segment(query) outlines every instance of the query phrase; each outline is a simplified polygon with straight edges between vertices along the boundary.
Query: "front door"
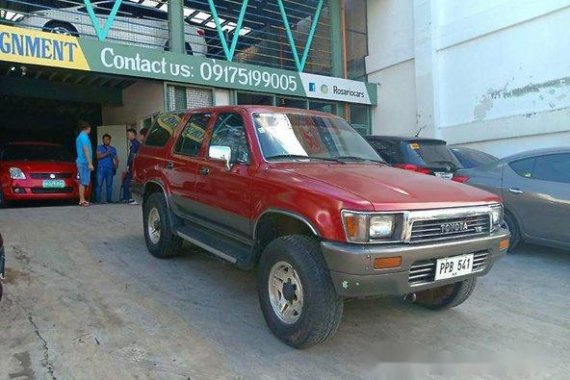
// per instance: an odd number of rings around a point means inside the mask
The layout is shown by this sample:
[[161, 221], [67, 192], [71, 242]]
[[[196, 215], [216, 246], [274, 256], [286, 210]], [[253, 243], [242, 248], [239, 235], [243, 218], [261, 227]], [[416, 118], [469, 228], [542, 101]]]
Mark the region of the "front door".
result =
[[247, 139], [246, 130], [243, 117], [237, 113], [219, 113], [217, 117], [213, 128], [209, 146], [222, 146], [231, 148], [231, 164], [229, 169], [224, 161], [213, 159], [206, 154], [206, 158], [198, 170], [198, 178], [196, 184], [196, 194], [199, 200], [199, 216], [214, 223], [230, 232], [248, 236], [251, 236], [251, 219], [252, 201], [250, 188], [253, 169], [250, 165], [251, 153]]

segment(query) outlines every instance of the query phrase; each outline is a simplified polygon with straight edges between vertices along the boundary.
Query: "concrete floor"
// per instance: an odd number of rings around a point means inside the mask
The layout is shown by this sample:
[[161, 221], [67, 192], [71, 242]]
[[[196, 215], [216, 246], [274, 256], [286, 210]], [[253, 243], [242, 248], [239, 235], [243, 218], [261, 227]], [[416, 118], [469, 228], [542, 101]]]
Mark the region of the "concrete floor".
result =
[[78, 207], [25, 208], [0, 210], [0, 229], [6, 244], [8, 273], [5, 283], [5, 298], [0, 304], [0, 378], [21, 379], [288, 379], [292, 378], [337, 379], [569, 379], [570, 368], [570, 252], [527, 246], [498, 263], [490, 275], [482, 279], [471, 299], [458, 308], [440, 313], [428, 311], [392, 298], [350, 301], [346, 305], [343, 322], [337, 335], [325, 344], [303, 351], [296, 351], [282, 344], [268, 331], [258, 305], [254, 276], [190, 248], [185, 255], [171, 260], [156, 260], [146, 250], [142, 233], [140, 207], [109, 205], [82, 209]]

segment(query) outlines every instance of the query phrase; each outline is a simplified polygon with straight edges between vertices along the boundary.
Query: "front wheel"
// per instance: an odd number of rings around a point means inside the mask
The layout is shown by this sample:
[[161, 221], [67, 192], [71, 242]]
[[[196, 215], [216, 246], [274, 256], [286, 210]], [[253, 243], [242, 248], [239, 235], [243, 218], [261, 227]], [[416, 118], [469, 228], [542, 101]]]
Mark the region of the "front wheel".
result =
[[168, 206], [164, 195], [160, 193], [155, 193], [150, 195], [143, 205], [143, 214], [144, 234], [147, 247], [150, 253], [157, 258], [167, 258], [172, 257], [178, 254], [182, 248], [183, 240], [175, 234], [174, 226], [172, 224], [172, 218], [170, 218]]
[[317, 240], [306, 236], [293, 235], [279, 238], [270, 243], [263, 252], [260, 261], [257, 279], [258, 294], [262, 311], [270, 330], [283, 342], [295, 348], [305, 348], [320, 343], [335, 334], [341, 321], [343, 310], [343, 302], [336, 292]]
[[509, 212], [505, 212], [504, 219], [503, 227], [507, 229], [511, 234], [508, 252], [512, 252], [519, 244], [521, 239], [520, 230], [515, 218]]
[[455, 307], [466, 301], [472, 293], [476, 284], [476, 278], [471, 278], [460, 282], [431, 289], [416, 293], [415, 303], [421, 306], [434, 310], [442, 310]]

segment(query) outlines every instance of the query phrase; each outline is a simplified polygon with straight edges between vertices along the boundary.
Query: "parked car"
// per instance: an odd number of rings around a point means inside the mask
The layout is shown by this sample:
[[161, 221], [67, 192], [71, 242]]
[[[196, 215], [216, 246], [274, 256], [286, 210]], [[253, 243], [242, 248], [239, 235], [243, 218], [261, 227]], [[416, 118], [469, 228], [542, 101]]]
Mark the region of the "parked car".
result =
[[554, 148], [527, 152], [504, 158], [494, 163], [477, 168], [461, 170], [455, 173], [454, 180], [487, 190], [503, 197], [505, 206], [505, 223], [511, 233], [511, 247], [514, 248], [521, 240], [555, 247], [570, 248], [570, 148]]
[[[130, 44], [146, 47], [150, 46], [169, 49], [169, 37], [167, 13], [150, 7], [143, 7], [124, 1], [121, 5], [117, 16], [106, 39], [113, 41], [126, 42]], [[96, 32], [88, 13], [85, 4], [63, 8], [54, 8], [31, 12], [16, 25], [66, 35], [96, 37]], [[186, 23], [184, 28], [187, 54], [205, 56], [207, 49], [204, 30]], [[98, 17], [100, 23], [105, 23], [116, 1], [93, 1], [94, 12]]]
[[3, 293], [3, 289], [2, 280], [4, 280], [5, 276], [5, 253], [4, 249], [3, 238], [1, 234], [0, 235], [0, 302], [2, 299]]
[[0, 207], [4, 207], [12, 203], [24, 201], [47, 200], [74, 200], [79, 198], [77, 174], [77, 168], [74, 159], [61, 145], [39, 142], [9, 143], [0, 149]]
[[414, 137], [380, 136], [367, 136], [366, 139], [379, 155], [387, 161], [392, 166], [398, 168], [435, 176], [446, 179], [451, 179], [455, 171], [461, 167], [460, 163], [443, 140]]
[[433, 309], [444, 309], [459, 305], [472, 294], [477, 277], [486, 274], [507, 249], [509, 234], [502, 227], [502, 208], [500, 197], [473, 187], [388, 167], [362, 137], [341, 118], [325, 113], [287, 108], [256, 106], [226, 106], [159, 115], [134, 161], [134, 191], [143, 202], [143, 221], [145, 241], [150, 253], [159, 258], [171, 257], [177, 253], [185, 240], [195, 244], [243, 269], [257, 268], [257, 285], [262, 312], [271, 331], [287, 344], [300, 349], [320, 342], [335, 333], [342, 317], [344, 299], [385, 294], [406, 295], [420, 305]]
[[468, 169], [490, 164], [495, 163], [499, 159], [494, 156], [489, 154], [475, 149], [462, 147], [452, 147], [451, 150], [457, 159], [461, 164], [462, 168]]

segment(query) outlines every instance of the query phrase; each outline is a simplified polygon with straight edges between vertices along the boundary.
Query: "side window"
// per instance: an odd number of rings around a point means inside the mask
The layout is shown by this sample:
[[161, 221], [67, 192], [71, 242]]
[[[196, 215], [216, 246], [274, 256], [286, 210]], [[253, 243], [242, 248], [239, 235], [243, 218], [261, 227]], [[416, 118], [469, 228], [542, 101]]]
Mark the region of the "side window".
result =
[[509, 165], [513, 171], [514, 171], [520, 176], [526, 178], [533, 178], [533, 170], [535, 163], [536, 158], [529, 158], [511, 162]]
[[535, 179], [554, 182], [566, 183], [570, 183], [570, 154], [554, 154], [545, 156], [537, 157], [533, 173], [533, 178]]
[[247, 163], [249, 162], [250, 154], [243, 119], [239, 114], [231, 113], [223, 113], [218, 115], [218, 118], [214, 127], [210, 145], [214, 145], [227, 146], [231, 148], [231, 162]]
[[164, 114], [159, 114], [155, 122], [149, 131], [145, 141], [145, 146], [163, 147], [167, 144], [175, 129], [181, 120], [181, 114], [166, 113]]
[[183, 155], [194, 156], [198, 156], [203, 142], [207, 126], [211, 116], [210, 114], [193, 114], [186, 124], [175, 146], [175, 152]]

